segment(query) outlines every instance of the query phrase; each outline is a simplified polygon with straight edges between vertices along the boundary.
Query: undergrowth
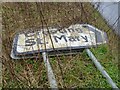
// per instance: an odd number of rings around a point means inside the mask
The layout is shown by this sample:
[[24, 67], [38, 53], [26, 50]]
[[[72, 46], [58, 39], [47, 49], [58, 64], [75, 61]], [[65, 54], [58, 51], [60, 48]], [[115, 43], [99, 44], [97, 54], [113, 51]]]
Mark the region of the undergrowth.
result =
[[[108, 43], [104, 45], [97, 46], [96, 48], [91, 48], [91, 50], [108, 73], [110, 75], [114, 82], [116, 82], [117, 86], [120, 86], [120, 82], [118, 80], [118, 62], [116, 57], [118, 57], [117, 50], [118, 46], [117, 45], [117, 36], [113, 33], [112, 29], [108, 26], [106, 22], [101, 16], [98, 11], [95, 10], [91, 4], [86, 2], [80, 3], [56, 3], [58, 2], [51, 3], [53, 2], [45, 3], [38, 3], [39, 6], [36, 6], [36, 3], [18, 3], [13, 2], [11, 3], [2, 3], [2, 29], [3, 27], [2, 34], [2, 61], [3, 65], [2, 72], [2, 76], [3, 88], [40, 88], [44, 87], [45, 88], [50, 87], [48, 81], [46, 69], [43, 62], [42, 58], [29, 59], [13, 60], [10, 56], [12, 45], [13, 39], [15, 34], [18, 33], [24, 29], [36, 27], [41, 27], [44, 23], [44, 26], [54, 26], [67, 27], [71, 25], [71, 24], [80, 23], [78, 24], [86, 23], [90, 24], [106, 32], [108, 37]], [[106, 80], [97, 69], [94, 65], [93, 63], [87, 55], [85, 51], [73, 55], [69, 55], [65, 56], [66, 55], [59, 56], [49, 57], [51, 65], [57, 81], [58, 87], [77, 88], [108, 88], [112, 87], [106, 82]], [[44, 17], [44, 21], [42, 24], [41, 19], [42, 17], [39, 12], [40, 8], [41, 9]]]

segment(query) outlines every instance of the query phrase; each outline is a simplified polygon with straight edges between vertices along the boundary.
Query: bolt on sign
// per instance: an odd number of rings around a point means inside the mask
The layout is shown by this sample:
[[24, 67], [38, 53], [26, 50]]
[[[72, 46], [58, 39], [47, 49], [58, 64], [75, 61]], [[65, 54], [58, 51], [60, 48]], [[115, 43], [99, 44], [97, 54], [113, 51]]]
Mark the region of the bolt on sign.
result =
[[16, 35], [13, 41], [13, 45], [11, 53], [11, 57], [15, 59], [18, 59], [24, 57], [34, 57], [36, 54], [41, 53], [45, 51], [49, 53], [50, 54], [54, 54], [54, 50], [57, 55], [57, 51], [62, 53], [63, 52], [78, 51], [82, 51], [83, 49], [93, 47], [97, 45], [106, 43], [107, 42], [107, 38], [106, 33], [88, 24], [74, 24], [76, 25], [72, 25], [67, 28], [61, 28], [63, 29], [55, 28], [50, 28], [52, 27], [44, 28], [40, 28], [36, 30], [31, 30], [31, 29], [24, 32], [22, 32]]

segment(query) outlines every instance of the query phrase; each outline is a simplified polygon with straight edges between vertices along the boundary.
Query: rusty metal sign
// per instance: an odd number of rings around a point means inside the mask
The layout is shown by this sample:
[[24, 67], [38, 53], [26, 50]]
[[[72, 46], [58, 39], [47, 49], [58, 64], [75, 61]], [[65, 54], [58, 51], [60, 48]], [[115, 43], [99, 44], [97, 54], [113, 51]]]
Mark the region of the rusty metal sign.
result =
[[11, 55], [12, 58], [23, 57], [23, 56], [27, 57], [31, 56], [35, 56], [35, 54], [40, 53], [44, 51], [51, 53], [55, 51], [62, 52], [71, 50], [75, 51], [79, 50], [80, 51], [84, 49], [85, 48], [89, 48], [97, 45], [100, 44], [106, 43], [107, 39], [106, 37], [106, 33], [90, 25], [86, 24], [74, 24], [76, 25], [72, 25], [67, 28], [61, 28], [63, 29], [55, 28], [50, 28], [52, 27], [44, 28], [40, 28], [36, 30], [29, 30], [25, 32], [20, 33], [16, 35], [13, 42], [13, 46], [12, 50]]

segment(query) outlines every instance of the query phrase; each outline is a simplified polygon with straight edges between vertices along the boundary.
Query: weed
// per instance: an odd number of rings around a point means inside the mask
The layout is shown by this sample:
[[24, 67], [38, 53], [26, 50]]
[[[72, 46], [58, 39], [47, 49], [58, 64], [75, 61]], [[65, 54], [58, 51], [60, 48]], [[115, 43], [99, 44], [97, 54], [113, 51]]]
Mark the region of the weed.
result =
[[[118, 74], [117, 59], [115, 59], [117, 56], [117, 36], [113, 33], [112, 29], [108, 26], [106, 22], [101, 16], [98, 11], [95, 10], [90, 3], [51, 3], [53, 2], [45, 3], [38, 3], [38, 6], [36, 6], [36, 3], [32, 3], [25, 2], [27, 3], [10, 2], [12, 3], [2, 3], [2, 19], [3, 19], [2, 23], [3, 27], [2, 36], [2, 44], [3, 52], [2, 50], [3, 72], [3, 88], [22, 88], [20, 87], [27, 88], [34, 87], [36, 88], [49, 87], [49, 86], [46, 69], [45, 69], [43, 61], [40, 58], [36, 59], [31, 59], [25, 60], [27, 59], [16, 60], [16, 61], [10, 58], [10, 54], [12, 46], [13, 39], [15, 34], [25, 29], [33, 27], [37, 28], [37, 27], [46, 26], [68, 27], [72, 24], [78, 23], [82, 24], [83, 23], [88, 23], [106, 32], [107, 32], [108, 39], [108, 43], [106, 45], [102, 45], [98, 46], [95, 48], [91, 48], [92, 51], [98, 59], [100, 63], [104, 66], [105, 70], [109, 73], [112, 78], [117, 84], [119, 87], [120, 85], [120, 81], [118, 81]], [[96, 68], [92, 62], [87, 55], [85, 51], [82, 52], [75, 55], [66, 55], [68, 56], [63, 55], [59, 57], [54, 56], [49, 58], [56, 78], [57, 79], [58, 87], [79, 88], [110, 88], [110, 86], [106, 81], [101, 74]], [[41, 18], [42, 18], [39, 12], [39, 10], [43, 10], [42, 11], [45, 23], [41, 22]], [[63, 73], [63, 75], [61, 74], [61, 70]], [[60, 68], [61, 67], [62, 71]]]

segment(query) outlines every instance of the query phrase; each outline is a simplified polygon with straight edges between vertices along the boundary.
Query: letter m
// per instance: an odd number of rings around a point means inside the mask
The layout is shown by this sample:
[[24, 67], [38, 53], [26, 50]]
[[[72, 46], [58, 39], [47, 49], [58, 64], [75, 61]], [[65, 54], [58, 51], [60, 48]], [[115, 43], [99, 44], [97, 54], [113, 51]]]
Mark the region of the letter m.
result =
[[67, 43], [67, 40], [65, 36], [66, 35], [61, 35], [60, 37], [56, 36], [53, 36], [56, 42], [58, 43], [58, 40], [61, 40], [63, 38]]

